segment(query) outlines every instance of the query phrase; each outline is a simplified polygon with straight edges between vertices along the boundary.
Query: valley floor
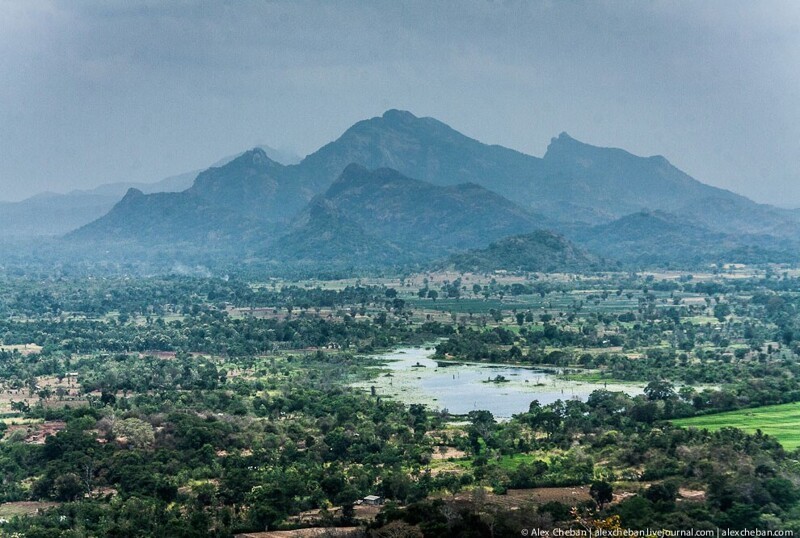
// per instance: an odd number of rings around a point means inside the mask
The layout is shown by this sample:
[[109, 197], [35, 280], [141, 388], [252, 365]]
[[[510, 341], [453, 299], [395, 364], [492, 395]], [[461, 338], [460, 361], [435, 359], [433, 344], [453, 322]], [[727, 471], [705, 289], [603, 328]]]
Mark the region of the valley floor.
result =
[[737, 267], [714, 273], [573, 274], [427, 273], [402, 278], [300, 281], [167, 277], [45, 280], [7, 276], [0, 279], [0, 467], [0, 536], [329, 536], [338, 533], [369, 536], [517, 536], [521, 529], [667, 528], [800, 529], [800, 476], [796, 467], [800, 392], [800, 282], [794, 272]]

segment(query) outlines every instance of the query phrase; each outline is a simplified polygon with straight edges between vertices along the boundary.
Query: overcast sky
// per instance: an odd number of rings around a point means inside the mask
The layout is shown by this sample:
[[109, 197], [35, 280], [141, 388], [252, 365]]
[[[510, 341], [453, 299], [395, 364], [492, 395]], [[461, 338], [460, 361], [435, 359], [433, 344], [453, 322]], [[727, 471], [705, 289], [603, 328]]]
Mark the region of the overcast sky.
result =
[[207, 165], [222, 157], [262, 143], [306, 155], [340, 134], [353, 123], [395, 107], [437, 118], [472, 137], [542, 156], [551, 138], [562, 131], [590, 144], [621, 147], [640, 155], [661, 154], [697, 179], [744, 194], [758, 201], [800, 207], [800, 1], [637, 2], [397, 2], [145, 2], [0, 0], [0, 199], [15, 200], [46, 190], [62, 192], [114, 181], [151, 181]]

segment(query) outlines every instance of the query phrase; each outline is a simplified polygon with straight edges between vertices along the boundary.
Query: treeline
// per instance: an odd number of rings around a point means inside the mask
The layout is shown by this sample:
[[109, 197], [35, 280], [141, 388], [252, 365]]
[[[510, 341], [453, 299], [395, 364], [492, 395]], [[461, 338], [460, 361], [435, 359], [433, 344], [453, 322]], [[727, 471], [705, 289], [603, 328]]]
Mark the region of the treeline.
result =
[[280, 309], [290, 306], [299, 309], [340, 307], [344, 305], [363, 305], [381, 302], [384, 298], [385, 288], [381, 286], [350, 286], [337, 290], [291, 285], [253, 285], [249, 281], [232, 278], [166, 276], [147, 278], [47, 279], [43, 280], [13, 279], [0, 286], [0, 315], [27, 316], [31, 317], [48, 315], [75, 314], [93, 317], [116, 313], [128, 316], [162, 315], [168, 312], [183, 314], [194, 314], [203, 309], [224, 307], [227, 303], [245, 308], [270, 307]]
[[280, 349], [292, 349], [333, 345], [344, 348], [357, 347], [366, 342], [377, 346], [389, 345], [413, 330], [384, 317], [355, 319], [346, 313], [341, 322], [313, 316], [296, 315], [288, 319], [246, 317], [233, 318], [220, 311], [209, 311], [198, 315], [167, 322], [160, 318], [145, 323], [72, 319], [60, 320], [42, 319], [30, 321], [0, 320], [0, 339], [5, 345], [33, 343], [44, 347], [44, 355], [58, 351], [74, 354], [83, 354], [97, 352], [112, 352], [180, 351], [239, 356], [259, 354]]

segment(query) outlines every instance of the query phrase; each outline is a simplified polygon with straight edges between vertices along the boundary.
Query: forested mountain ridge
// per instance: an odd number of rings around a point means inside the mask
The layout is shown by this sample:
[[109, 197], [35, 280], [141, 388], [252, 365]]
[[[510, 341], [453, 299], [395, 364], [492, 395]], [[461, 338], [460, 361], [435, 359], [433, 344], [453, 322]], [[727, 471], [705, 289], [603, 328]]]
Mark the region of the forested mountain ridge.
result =
[[177, 241], [198, 242], [212, 240], [239, 241], [265, 233], [269, 228], [268, 224], [294, 213], [298, 208], [284, 204], [287, 198], [295, 200], [294, 186], [276, 179], [285, 167], [270, 159], [262, 149], [254, 148], [221, 167], [213, 167], [199, 174], [190, 188], [182, 192], [145, 194], [134, 188], [103, 217], [68, 234], [68, 238], [74, 240], [129, 240], [154, 244]]
[[650, 264], [687, 266], [734, 260], [742, 263], [789, 262], [798, 260], [796, 241], [764, 234], [725, 233], [707, 228], [688, 219], [662, 211], [639, 211], [611, 222], [571, 231], [567, 236], [580, 245], [592, 252], [611, 259], [642, 265]]
[[446, 263], [459, 271], [482, 272], [490, 272], [498, 270], [506, 270], [532, 272], [551, 272], [578, 271], [603, 268], [608, 265], [601, 260], [571, 242], [562, 236], [546, 230], [540, 230], [528, 234], [511, 236], [492, 243], [486, 249], [475, 249], [462, 253], [451, 255]]
[[675, 167], [663, 156], [640, 157], [621, 149], [596, 147], [576, 140], [564, 132], [552, 139], [544, 156], [541, 175], [534, 177], [539, 198], [533, 204], [569, 203], [621, 216], [645, 209], [655, 210], [676, 211], [698, 199], [713, 197], [724, 199], [745, 200], [741, 196], [700, 182]]
[[[392, 169], [384, 168], [371, 171], [359, 165], [350, 164], [324, 194], [315, 197], [293, 222], [288, 233], [278, 241], [278, 254], [285, 259], [316, 259], [321, 262], [350, 257], [351, 253], [363, 251], [369, 253], [364, 261], [374, 263], [377, 259], [389, 262], [431, 260], [446, 253], [484, 245], [490, 241], [516, 233], [531, 231], [546, 224], [545, 220], [508, 200], [475, 184], [439, 186], [407, 177]], [[363, 245], [353, 245], [355, 236], [363, 239]], [[316, 250], [309, 245], [319, 245]]]

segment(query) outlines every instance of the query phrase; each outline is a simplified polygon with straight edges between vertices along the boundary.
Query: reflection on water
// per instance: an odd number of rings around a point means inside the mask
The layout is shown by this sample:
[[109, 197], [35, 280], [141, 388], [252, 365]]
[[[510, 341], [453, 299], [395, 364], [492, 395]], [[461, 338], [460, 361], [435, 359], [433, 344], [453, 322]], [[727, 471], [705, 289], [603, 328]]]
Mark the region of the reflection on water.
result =
[[385, 366], [390, 372], [371, 381], [358, 383], [354, 386], [368, 390], [374, 386], [378, 395], [389, 396], [407, 403], [421, 403], [437, 409], [446, 409], [453, 414], [465, 414], [473, 410], [489, 410], [496, 418], [509, 418], [514, 414], [527, 411], [532, 400], [538, 400], [542, 404], [575, 398], [585, 400], [592, 391], [604, 388], [636, 395], [642, 392], [642, 386], [631, 384], [599, 384], [571, 381], [558, 378], [551, 370], [506, 366], [475, 364], [464, 364], [442, 367], [429, 358], [433, 353], [433, 348], [410, 347], [383, 354], [374, 357], [387, 361]]

